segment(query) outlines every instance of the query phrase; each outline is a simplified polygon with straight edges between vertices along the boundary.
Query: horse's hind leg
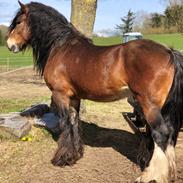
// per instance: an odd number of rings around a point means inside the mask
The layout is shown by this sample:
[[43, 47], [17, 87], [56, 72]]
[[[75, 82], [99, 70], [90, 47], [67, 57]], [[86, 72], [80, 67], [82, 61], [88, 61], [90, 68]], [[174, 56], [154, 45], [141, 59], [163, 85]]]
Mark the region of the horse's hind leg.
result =
[[171, 156], [172, 151], [173, 153], [172, 149], [169, 149], [169, 146], [167, 146], [171, 137], [172, 132], [171, 130], [163, 118], [162, 113], [161, 115], [160, 107], [151, 102], [148, 97], [138, 97], [138, 99], [143, 109], [144, 114], [146, 119], [149, 124], [151, 129], [151, 133], [154, 143], [154, 150], [151, 158], [150, 161], [140, 177], [135, 181], [138, 182], [142, 182], [147, 183], [151, 181], [155, 181], [159, 183], [168, 183], [170, 178], [169, 175], [169, 160], [165, 152], [169, 152], [168, 154]]
[[60, 127], [61, 133], [58, 142], [58, 148], [53, 159], [52, 158], [52, 163], [57, 166], [73, 165], [78, 159], [82, 157], [83, 153], [83, 146], [82, 141], [80, 136], [79, 119], [78, 114], [80, 101], [78, 100], [70, 100], [67, 96], [57, 92], [53, 92], [53, 99], [57, 106], [60, 119]]

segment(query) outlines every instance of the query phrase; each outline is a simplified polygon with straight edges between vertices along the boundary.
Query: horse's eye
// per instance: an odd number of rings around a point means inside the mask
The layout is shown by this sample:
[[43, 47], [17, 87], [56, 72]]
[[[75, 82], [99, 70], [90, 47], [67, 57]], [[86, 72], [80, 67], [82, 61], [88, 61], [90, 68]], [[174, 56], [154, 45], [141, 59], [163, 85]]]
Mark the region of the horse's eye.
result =
[[16, 24], [20, 24], [22, 22], [18, 21], [17, 20]]

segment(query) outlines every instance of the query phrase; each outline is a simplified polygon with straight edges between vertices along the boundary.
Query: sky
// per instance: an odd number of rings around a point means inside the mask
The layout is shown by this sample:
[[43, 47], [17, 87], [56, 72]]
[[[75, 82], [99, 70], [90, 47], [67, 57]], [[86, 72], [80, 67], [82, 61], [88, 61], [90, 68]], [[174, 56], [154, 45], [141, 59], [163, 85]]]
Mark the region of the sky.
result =
[[[117, 26], [116, 25], [121, 23], [121, 22], [120, 18], [126, 16], [127, 13], [130, 8], [134, 13], [136, 13], [142, 11], [149, 13], [157, 12], [159, 13], [163, 13], [166, 7], [166, 3], [163, 3], [163, 0], [98, 0], [96, 16], [94, 28], [94, 32], [96, 32], [102, 30], [113, 29]], [[9, 1], [5, 0], [0, 0], [0, 24], [4, 24], [8, 25], [10, 23], [16, 12], [19, 7], [18, 2], [17, 0], [13, 0]], [[34, 0], [34, 1], [43, 3], [44, 4], [54, 7], [56, 9], [61, 13], [68, 19], [70, 19], [71, 7], [71, 0]], [[30, 0], [21, 0], [21, 2], [25, 4], [30, 2]]]

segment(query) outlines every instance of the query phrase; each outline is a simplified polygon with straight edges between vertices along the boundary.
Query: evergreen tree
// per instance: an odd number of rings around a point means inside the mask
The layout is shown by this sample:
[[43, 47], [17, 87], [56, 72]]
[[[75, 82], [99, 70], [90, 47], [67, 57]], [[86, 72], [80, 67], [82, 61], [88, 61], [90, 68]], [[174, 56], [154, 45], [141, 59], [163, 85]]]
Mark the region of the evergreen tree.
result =
[[133, 30], [133, 25], [135, 17], [135, 13], [134, 13], [130, 10], [129, 10], [126, 16], [122, 18], [121, 17], [122, 24], [120, 24], [116, 26], [116, 29], [119, 29], [122, 34], [129, 32], [132, 32]]

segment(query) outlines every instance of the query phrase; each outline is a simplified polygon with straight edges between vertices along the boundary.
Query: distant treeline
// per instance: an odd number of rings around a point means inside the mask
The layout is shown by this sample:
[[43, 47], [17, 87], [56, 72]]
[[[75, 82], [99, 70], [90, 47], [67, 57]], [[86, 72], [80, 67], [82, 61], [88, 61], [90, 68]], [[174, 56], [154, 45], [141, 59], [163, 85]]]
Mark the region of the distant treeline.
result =
[[148, 34], [153, 33], [183, 33], [183, 2], [179, 3], [170, 4], [167, 8], [166, 8], [163, 14], [155, 13], [150, 14], [149, 16], [147, 15], [145, 16], [143, 20], [143, 24], [141, 26], [135, 25], [137, 26], [133, 28], [137, 30]]
[[[163, 14], [157, 13], [157, 12], [150, 14], [144, 12], [134, 13], [129, 10], [128, 15], [122, 18], [121, 17], [122, 23], [122, 24], [117, 25], [117, 29], [121, 29], [123, 33], [124, 31], [128, 32], [129, 30], [123, 30], [125, 26], [124, 26], [126, 23], [127, 27], [132, 26], [133, 28], [129, 31], [139, 31], [143, 33], [143, 34], [164, 33], [183, 33], [183, 0], [169, 0], [169, 4], [168, 5], [165, 9]], [[6, 43], [6, 39], [5, 39], [7, 32], [7, 27], [3, 25], [0, 25], [0, 46], [5, 45]], [[136, 19], [136, 21], [132, 20]]]
[[2, 46], [6, 44], [6, 40], [5, 37], [6, 39], [7, 30], [8, 28], [6, 26], [2, 25], [0, 25], [0, 46]]

